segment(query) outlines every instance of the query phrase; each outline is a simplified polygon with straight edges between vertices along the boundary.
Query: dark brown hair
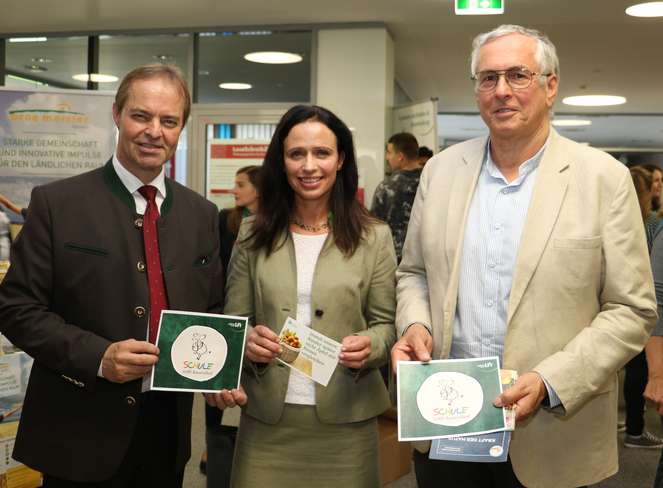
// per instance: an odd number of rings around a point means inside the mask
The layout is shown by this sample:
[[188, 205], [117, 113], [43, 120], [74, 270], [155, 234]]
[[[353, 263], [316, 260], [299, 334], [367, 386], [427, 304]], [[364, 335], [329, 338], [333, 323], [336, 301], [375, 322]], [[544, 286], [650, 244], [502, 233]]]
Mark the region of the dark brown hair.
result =
[[129, 96], [130, 89], [132, 84], [137, 81], [155, 78], [165, 78], [178, 86], [182, 94], [184, 101], [182, 126], [186, 125], [190, 111], [191, 105], [191, 99], [186, 80], [179, 68], [173, 65], [153, 64], [148, 64], [136, 68], [125, 75], [120, 84], [115, 97], [115, 105], [118, 112], [121, 112]]
[[643, 223], [645, 221], [651, 208], [651, 192], [653, 179], [650, 171], [641, 166], [630, 167], [630, 172], [638, 199], [643, 220]]
[[392, 144], [396, 152], [402, 153], [409, 161], [417, 160], [419, 156], [418, 152], [419, 148], [417, 140], [413, 134], [406, 132], [400, 132], [392, 135], [387, 142]]
[[[227, 226], [229, 231], [236, 236], [238, 233], [242, 218], [242, 214], [244, 207], [236, 206], [231, 209], [228, 215]], [[246, 174], [251, 184], [258, 190], [259, 186], [261, 167], [256, 165], [249, 165], [241, 168], [237, 170], [236, 175]]]
[[259, 192], [261, 200], [253, 229], [246, 240], [251, 240], [250, 247], [255, 250], [264, 249], [268, 255], [285, 243], [283, 237], [287, 235], [295, 199], [294, 192], [287, 180], [284, 158], [284, 142], [293, 127], [308, 121], [316, 121], [322, 123], [335, 134], [339, 157], [344, 158], [331, 191], [329, 203], [331, 214], [331, 223], [334, 242], [344, 255], [351, 256], [358, 247], [371, 223], [379, 222], [357, 201], [358, 173], [352, 135], [346, 124], [330, 111], [320, 106], [308, 105], [296, 105], [285, 113], [278, 124], [267, 151], [263, 166], [259, 187]]

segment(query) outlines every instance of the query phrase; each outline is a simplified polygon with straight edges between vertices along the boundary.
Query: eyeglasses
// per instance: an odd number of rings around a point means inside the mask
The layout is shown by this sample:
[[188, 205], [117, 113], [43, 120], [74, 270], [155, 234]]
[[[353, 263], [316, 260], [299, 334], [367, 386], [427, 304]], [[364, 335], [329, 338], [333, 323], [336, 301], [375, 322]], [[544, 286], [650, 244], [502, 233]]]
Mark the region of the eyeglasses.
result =
[[471, 77], [475, 84], [475, 89], [480, 92], [488, 92], [493, 90], [497, 87], [500, 77], [503, 76], [510, 87], [515, 90], [520, 90], [528, 88], [535, 77], [547, 77], [553, 73], [537, 73], [521, 67], [514, 67], [506, 70], [492, 70], [482, 71]]

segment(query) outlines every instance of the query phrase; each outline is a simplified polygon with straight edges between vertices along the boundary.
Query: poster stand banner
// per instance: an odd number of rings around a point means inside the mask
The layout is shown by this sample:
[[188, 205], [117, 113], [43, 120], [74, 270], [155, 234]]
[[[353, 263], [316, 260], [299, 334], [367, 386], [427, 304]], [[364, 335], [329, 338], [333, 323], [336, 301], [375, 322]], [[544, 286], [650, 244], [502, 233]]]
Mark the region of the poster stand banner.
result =
[[420, 146], [428, 146], [434, 153], [438, 153], [438, 129], [437, 124], [438, 104], [437, 99], [431, 99], [425, 101], [417, 102], [405, 105], [394, 107], [392, 113], [392, 134], [400, 132], [408, 132], [413, 134], [416, 138]]
[[113, 92], [74, 90], [29, 90], [0, 88], [0, 192], [21, 207], [27, 206], [32, 188], [59, 179], [89, 171], [103, 165], [112, 155], [115, 145], [115, 128], [112, 115]]

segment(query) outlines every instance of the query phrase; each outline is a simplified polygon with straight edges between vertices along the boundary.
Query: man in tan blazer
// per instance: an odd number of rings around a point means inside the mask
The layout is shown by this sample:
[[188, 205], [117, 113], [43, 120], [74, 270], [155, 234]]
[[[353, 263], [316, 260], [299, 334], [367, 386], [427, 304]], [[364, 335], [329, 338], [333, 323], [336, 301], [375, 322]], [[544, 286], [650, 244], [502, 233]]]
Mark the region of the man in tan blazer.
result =
[[471, 66], [477, 103], [491, 136], [460, 143], [435, 156], [425, 167], [413, 209], [398, 276], [397, 328], [401, 337], [392, 350], [392, 361], [501, 355], [503, 367], [520, 372], [516, 385], [494, 400], [495, 405], [516, 405], [517, 425], [506, 464], [459, 463], [428, 460], [427, 446], [418, 446], [415, 463], [419, 487], [575, 487], [597, 482], [617, 472], [616, 416], [617, 410], [616, 371], [643, 348], [656, 318], [656, 306], [643, 226], [633, 185], [627, 169], [609, 155], [559, 136], [550, 126], [550, 112], [557, 94], [559, 66], [554, 46], [542, 33], [517, 26], [502, 26], [475, 39]]

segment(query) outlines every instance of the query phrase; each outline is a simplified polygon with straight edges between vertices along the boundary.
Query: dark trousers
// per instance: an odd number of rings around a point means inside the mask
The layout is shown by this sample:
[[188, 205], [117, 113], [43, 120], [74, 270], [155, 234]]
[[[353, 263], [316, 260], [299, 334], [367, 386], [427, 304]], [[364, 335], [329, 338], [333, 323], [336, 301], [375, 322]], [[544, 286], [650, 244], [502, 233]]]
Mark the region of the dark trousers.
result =
[[644, 412], [645, 400], [643, 396], [646, 387], [648, 376], [648, 369], [644, 350], [628, 362], [625, 367], [624, 394], [626, 410], [626, 430], [627, 434], [636, 436], [641, 435], [644, 429]]
[[[526, 488], [518, 480], [513, 470], [510, 460], [503, 463], [480, 463], [434, 460], [428, 459], [428, 453], [423, 454], [415, 450], [413, 457], [418, 488], [460, 487], [465, 488]], [[663, 484], [654, 486], [656, 488], [663, 488]], [[584, 486], [578, 488], [588, 488]]]
[[415, 471], [417, 482], [419, 488], [438, 488], [442, 486], [472, 488], [525, 488], [515, 476], [510, 461], [502, 463], [479, 463], [432, 460], [428, 458], [428, 453], [423, 454], [415, 450], [414, 457]]
[[[165, 392], [149, 392], [142, 395], [139, 416], [129, 448], [117, 472], [111, 479], [100, 482], [83, 483], [60, 479], [45, 475], [43, 488], [182, 488], [183, 472], [176, 471], [175, 460], [178, 442], [177, 435], [177, 408], [175, 395]], [[104, 440], [100, 438], [98, 448], [104, 450]]]

